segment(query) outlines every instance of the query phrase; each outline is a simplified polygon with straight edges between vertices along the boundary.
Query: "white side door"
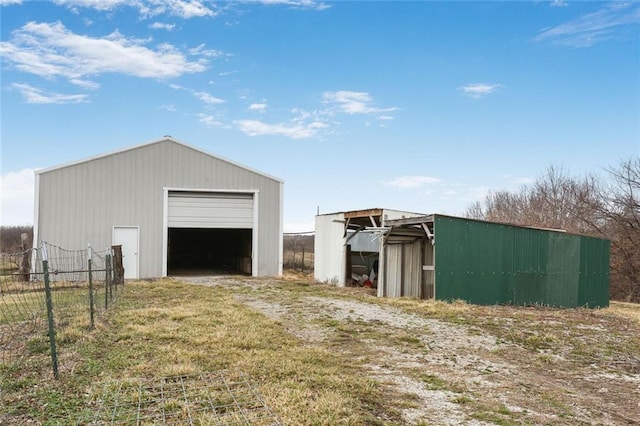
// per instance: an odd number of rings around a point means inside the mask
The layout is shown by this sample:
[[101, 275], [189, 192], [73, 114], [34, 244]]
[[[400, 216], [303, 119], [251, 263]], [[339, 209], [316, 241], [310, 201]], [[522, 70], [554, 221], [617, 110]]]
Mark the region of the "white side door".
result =
[[124, 272], [124, 279], [135, 279], [139, 278], [138, 271], [138, 256], [139, 234], [139, 227], [113, 227], [113, 245], [121, 245], [122, 249]]

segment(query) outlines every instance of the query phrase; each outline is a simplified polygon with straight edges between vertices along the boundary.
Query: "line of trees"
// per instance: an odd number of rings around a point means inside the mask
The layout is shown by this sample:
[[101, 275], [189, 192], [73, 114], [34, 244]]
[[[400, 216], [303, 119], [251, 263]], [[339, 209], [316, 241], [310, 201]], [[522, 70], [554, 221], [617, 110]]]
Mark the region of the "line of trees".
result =
[[300, 270], [303, 272], [313, 270], [314, 262], [314, 235], [310, 235], [307, 233], [293, 234], [289, 233], [284, 235], [283, 240], [283, 258], [284, 268], [291, 269]]
[[[33, 231], [33, 226], [2, 226], [0, 229], [0, 253], [16, 253], [32, 247]], [[23, 234], [27, 234], [25, 239], [23, 239]]]
[[606, 168], [606, 178], [590, 174], [579, 178], [570, 176], [560, 168], [551, 167], [531, 185], [523, 186], [518, 192], [500, 191], [488, 194], [484, 200], [474, 203], [466, 212], [467, 217], [513, 224], [563, 229], [569, 232], [584, 234], [604, 238], [611, 240], [611, 279], [610, 294], [612, 299], [640, 302], [640, 157], [621, 162], [617, 167]]

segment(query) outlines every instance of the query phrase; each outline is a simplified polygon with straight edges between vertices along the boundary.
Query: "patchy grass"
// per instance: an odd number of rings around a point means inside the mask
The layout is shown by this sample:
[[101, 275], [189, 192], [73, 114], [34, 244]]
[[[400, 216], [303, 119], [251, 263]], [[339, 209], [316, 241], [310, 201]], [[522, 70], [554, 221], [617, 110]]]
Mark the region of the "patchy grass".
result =
[[379, 424], [383, 418], [394, 420], [394, 413], [386, 414], [380, 385], [360, 374], [352, 364], [338, 354], [323, 349], [306, 347], [285, 331], [281, 325], [236, 301], [229, 289], [200, 287], [167, 280], [156, 282], [138, 282], [127, 285], [117, 307], [108, 315], [109, 326], [101, 326], [78, 346], [72, 357], [61, 361], [61, 366], [73, 364], [73, 368], [61, 372], [61, 380], [52, 381], [46, 358], [29, 358], [30, 362], [17, 367], [0, 371], [0, 380], [2, 384], [0, 422], [23, 422], [30, 418], [39, 423], [91, 422], [95, 408], [91, 401], [91, 394], [104, 383], [121, 378], [147, 378], [213, 372], [224, 369], [238, 369], [257, 382], [268, 406], [287, 424]]
[[292, 272], [282, 279], [233, 278], [214, 281], [202, 287], [169, 280], [128, 283], [106, 322], [90, 333], [71, 333], [64, 344], [60, 381], [53, 382], [42, 340], [28, 343], [34, 355], [21, 365], [0, 368], [0, 423], [91, 423], [96, 410], [95, 393], [113, 380], [199, 374], [237, 368], [255, 381], [267, 404], [285, 424], [430, 424], [482, 422], [497, 424], [626, 424], [638, 421], [637, 402], [640, 398], [640, 306], [615, 303], [601, 310], [469, 305], [463, 302], [448, 303], [407, 299], [379, 299], [371, 289], [340, 288], [312, 283], [306, 275]]
[[611, 301], [609, 307], [600, 311], [604, 315], [611, 314], [631, 319], [640, 324], [640, 304], [628, 303], [623, 302]]

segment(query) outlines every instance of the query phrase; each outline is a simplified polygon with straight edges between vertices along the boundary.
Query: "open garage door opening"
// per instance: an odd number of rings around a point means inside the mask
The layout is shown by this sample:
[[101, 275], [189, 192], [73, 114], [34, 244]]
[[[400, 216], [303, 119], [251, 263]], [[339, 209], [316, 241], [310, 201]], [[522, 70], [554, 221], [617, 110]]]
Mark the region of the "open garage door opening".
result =
[[252, 193], [185, 191], [168, 191], [167, 236], [167, 275], [199, 275], [239, 273], [252, 274], [252, 262], [254, 239], [254, 198]]
[[168, 245], [167, 272], [169, 276], [184, 275], [240, 274], [251, 274], [252, 229], [212, 229], [190, 228], [168, 228]]

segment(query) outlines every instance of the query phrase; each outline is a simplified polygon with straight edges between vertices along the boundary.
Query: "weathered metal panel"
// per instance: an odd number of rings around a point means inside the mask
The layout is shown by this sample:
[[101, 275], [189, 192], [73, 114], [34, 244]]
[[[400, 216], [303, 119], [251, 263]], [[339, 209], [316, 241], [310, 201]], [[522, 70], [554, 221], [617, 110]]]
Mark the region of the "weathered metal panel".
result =
[[[351, 247], [352, 252], [379, 252], [380, 246], [380, 240], [379, 235], [371, 232], [363, 231], [359, 231], [356, 235], [349, 239], [349, 243]], [[350, 231], [349, 236], [350, 234], [355, 231]]]
[[384, 286], [384, 290], [385, 296], [392, 297], [399, 297], [403, 296], [402, 287], [402, 245], [398, 244], [386, 244], [384, 260], [385, 264], [384, 271], [384, 278], [383, 282], [378, 284]]
[[[352, 212], [340, 212], [331, 214], [324, 214], [316, 216], [315, 228], [314, 259], [314, 279], [323, 282], [330, 282], [342, 286], [351, 278], [345, 276], [346, 264], [346, 244], [351, 245], [351, 252], [367, 251], [374, 252], [379, 252], [381, 244], [377, 235], [366, 231], [361, 231], [348, 241], [344, 233], [345, 219]], [[371, 209], [370, 212], [381, 214], [383, 225], [385, 220], [417, 216], [420, 214], [415, 213], [384, 209]], [[358, 211], [359, 216], [366, 211]], [[381, 292], [383, 288], [379, 286]]]
[[436, 298], [443, 300], [461, 299], [478, 304], [514, 304], [518, 305], [535, 304], [554, 306], [606, 306], [608, 302], [608, 268], [609, 258], [607, 241], [553, 231], [512, 226], [436, 215], [434, 222], [437, 252], [435, 259], [436, 281]]
[[403, 261], [402, 263], [404, 268], [402, 285], [403, 289], [403, 296], [417, 298], [421, 298], [422, 294], [422, 238], [411, 243], [405, 244], [403, 246]]
[[419, 213], [409, 212], [391, 209], [383, 209], [381, 220], [384, 227], [386, 221], [389, 220], [400, 219], [414, 217], [422, 216], [423, 214]]
[[70, 165], [42, 171], [39, 175], [39, 190], [38, 238], [68, 248], [82, 248], [90, 241], [97, 250], [110, 246], [113, 226], [140, 226], [140, 278], [162, 276], [164, 188], [175, 188], [213, 190], [257, 190], [259, 194], [257, 268], [257, 275], [278, 275], [279, 269], [282, 236], [281, 201], [282, 182], [220, 158], [212, 156], [171, 139], [170, 138]]
[[434, 265], [435, 249], [430, 240], [426, 239], [423, 242], [423, 265], [425, 268], [422, 272], [422, 289], [421, 298], [426, 299], [433, 299], [435, 294], [435, 269]]
[[314, 260], [314, 277], [316, 281], [331, 283], [337, 285], [344, 285], [345, 258], [344, 235], [344, 213], [317, 215], [315, 221]]
[[385, 245], [384, 266], [384, 277], [379, 281], [379, 285], [383, 287], [383, 295], [391, 297], [413, 297], [418, 298], [422, 297], [422, 239], [417, 239], [414, 241], [404, 241], [395, 239], [391, 236]]

